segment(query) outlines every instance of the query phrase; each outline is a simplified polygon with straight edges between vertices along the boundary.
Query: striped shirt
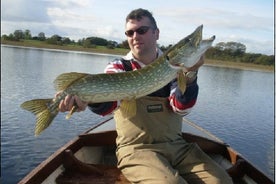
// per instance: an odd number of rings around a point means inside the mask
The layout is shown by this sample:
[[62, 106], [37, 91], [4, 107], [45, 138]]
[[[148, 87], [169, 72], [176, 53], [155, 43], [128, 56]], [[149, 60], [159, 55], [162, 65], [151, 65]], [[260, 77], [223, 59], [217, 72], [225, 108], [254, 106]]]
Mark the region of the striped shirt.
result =
[[[198, 89], [197, 80], [193, 81], [192, 83], [188, 85], [184, 94], [182, 94], [180, 90], [177, 86], [177, 79], [175, 79], [162, 88], [148, 95], [148, 96], [159, 97], [163, 97], [168, 98], [170, 106], [174, 112], [184, 116], [184, 115], [188, 114], [196, 102], [198, 94]], [[146, 66], [143, 63], [137, 60], [133, 57], [131, 52], [130, 52], [121, 59], [116, 59], [107, 65], [104, 71], [106, 73], [114, 73], [125, 72], [126, 70], [122, 60], [128, 60], [131, 66], [131, 70], [137, 70]], [[94, 113], [104, 116], [109, 114], [119, 107], [121, 101], [115, 101], [113, 102], [109, 102], [93, 104], [90, 104], [89, 107]], [[158, 50], [158, 56], [162, 55], [161, 50]]]

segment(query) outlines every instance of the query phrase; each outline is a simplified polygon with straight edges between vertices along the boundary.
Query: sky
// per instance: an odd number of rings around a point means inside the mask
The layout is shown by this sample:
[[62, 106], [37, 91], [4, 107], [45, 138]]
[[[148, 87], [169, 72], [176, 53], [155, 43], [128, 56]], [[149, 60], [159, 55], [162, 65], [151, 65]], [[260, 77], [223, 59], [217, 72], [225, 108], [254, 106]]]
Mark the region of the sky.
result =
[[168, 46], [170, 44], [174, 44], [194, 31], [199, 25], [203, 24], [203, 39], [216, 35], [215, 45], [220, 42], [239, 42], [246, 46], [246, 52], [273, 55], [275, 46], [274, 38], [275, 34], [274, 9], [274, 0], [171, 0], [167, 1], [163, 0], [118, 0], [114, 1], [110, 0], [1, 0], [1, 35], [6, 34], [14, 33], [15, 30], [30, 30], [33, 37], [37, 36], [40, 32], [44, 32], [47, 38], [56, 34], [63, 37], [68, 37], [72, 40], [78, 41], [80, 39], [95, 36], [115, 41], [119, 43], [127, 39], [124, 34], [125, 28], [125, 18], [132, 9], [143, 8], [148, 10], [153, 13], [160, 31], [160, 37], [158, 41], [160, 45]]

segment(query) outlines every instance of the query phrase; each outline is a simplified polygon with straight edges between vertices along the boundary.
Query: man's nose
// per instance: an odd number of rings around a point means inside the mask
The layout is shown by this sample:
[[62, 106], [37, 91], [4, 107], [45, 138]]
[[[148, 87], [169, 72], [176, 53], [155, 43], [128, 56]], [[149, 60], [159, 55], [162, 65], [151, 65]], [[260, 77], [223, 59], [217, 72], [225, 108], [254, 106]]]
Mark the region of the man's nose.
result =
[[133, 35], [133, 38], [135, 38], [139, 37], [139, 34], [135, 31]]

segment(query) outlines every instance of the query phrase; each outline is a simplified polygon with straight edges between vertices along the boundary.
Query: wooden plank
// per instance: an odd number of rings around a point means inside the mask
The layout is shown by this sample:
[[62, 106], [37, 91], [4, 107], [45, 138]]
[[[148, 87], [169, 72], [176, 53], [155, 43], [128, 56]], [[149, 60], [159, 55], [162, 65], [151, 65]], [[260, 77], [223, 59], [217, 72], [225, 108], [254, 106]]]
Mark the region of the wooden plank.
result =
[[80, 149], [83, 145], [80, 141], [80, 140], [78, 137], [70, 141], [59, 149], [44, 161], [40, 164], [26, 176], [18, 183], [21, 184], [28, 184], [41, 183], [54, 171], [62, 164], [63, 160], [63, 154], [64, 150], [69, 149], [70, 149], [74, 152], [75, 152]]

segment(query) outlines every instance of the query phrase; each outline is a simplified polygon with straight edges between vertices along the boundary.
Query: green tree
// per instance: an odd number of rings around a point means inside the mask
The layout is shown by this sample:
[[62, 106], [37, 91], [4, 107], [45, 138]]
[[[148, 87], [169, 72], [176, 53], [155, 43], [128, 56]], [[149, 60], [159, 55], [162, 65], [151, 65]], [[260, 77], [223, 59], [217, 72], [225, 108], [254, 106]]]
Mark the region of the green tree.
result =
[[107, 40], [102, 38], [96, 37], [88, 37], [90, 38], [86, 38], [90, 40], [91, 45], [92, 45], [107, 46], [108, 42]]
[[0, 37], [4, 40], [12, 40], [10, 41], [14, 40], [14, 35], [10, 33], [9, 35], [8, 35], [5, 34]]
[[96, 48], [96, 45], [91, 43], [91, 38], [86, 38], [82, 43], [83, 47], [86, 48]]
[[40, 32], [38, 35], [38, 40], [43, 41], [47, 40], [46, 39], [45, 34], [44, 32]]
[[261, 56], [261, 54], [249, 53], [245, 53], [241, 59], [241, 62], [248, 63], [255, 63], [256, 59]]
[[10, 41], [11, 40], [15, 40], [14, 35], [15, 34], [10, 33], [8, 37]]
[[78, 45], [82, 45], [82, 47], [85, 40], [85, 38], [82, 39], [79, 39], [77, 42]]
[[32, 38], [31, 31], [27, 29], [27, 30], [24, 31], [24, 39], [29, 40], [33, 39]]
[[274, 65], [275, 61], [275, 60], [274, 56], [260, 55], [262, 56], [257, 57], [254, 62], [255, 64], [270, 65]]
[[246, 46], [244, 44], [236, 42], [218, 42], [220, 43], [216, 44], [215, 48], [222, 51], [225, 51], [233, 55], [241, 55], [245, 53], [246, 51]]
[[108, 41], [107, 45], [106, 46], [107, 48], [112, 49], [113, 49], [118, 46], [118, 43], [115, 41]]
[[71, 41], [68, 37], [64, 37], [61, 39], [62, 43], [62, 44], [66, 44], [66, 45], [71, 43]]
[[58, 45], [62, 45], [62, 41], [60, 40], [63, 38], [58, 35], [53, 35], [53, 36], [47, 39], [47, 43], [50, 44]]
[[130, 49], [129, 45], [127, 40], [123, 41], [121, 41], [123, 42], [119, 44], [118, 47], [121, 48]]
[[14, 39], [15, 41], [19, 41], [19, 40], [24, 38], [24, 34], [22, 30], [15, 30], [13, 36], [14, 34]]

